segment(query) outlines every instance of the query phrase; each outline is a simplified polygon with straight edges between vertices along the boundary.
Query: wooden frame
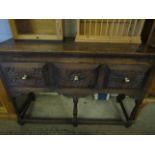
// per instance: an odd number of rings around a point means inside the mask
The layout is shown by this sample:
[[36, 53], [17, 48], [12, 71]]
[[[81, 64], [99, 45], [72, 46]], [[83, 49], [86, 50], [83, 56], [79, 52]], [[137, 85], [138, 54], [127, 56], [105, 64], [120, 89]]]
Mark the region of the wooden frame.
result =
[[[9, 21], [13, 36], [14, 39], [29, 40], [63, 40], [63, 27], [62, 20], [58, 19], [25, 19], [23, 20], [19, 19], [24, 22], [26, 21], [28, 23], [29, 21], [29, 28], [32, 27], [32, 28], [35, 33], [19, 33], [19, 30], [17, 24], [19, 21], [20, 20], [11, 19]], [[37, 32], [39, 28], [39, 24], [43, 27], [45, 27], [44, 30], [47, 31], [48, 28], [48, 31], [54, 31], [54, 30], [56, 31], [52, 34], [45, 32], [47, 33], [45, 34], [40, 34], [35, 32]], [[48, 24], [47, 26], [48, 22], [50, 22], [49, 27]], [[45, 24], [44, 25], [41, 23], [45, 22]], [[26, 28], [26, 25], [24, 25], [24, 28]], [[42, 29], [41, 31], [43, 31], [43, 28]], [[37, 28], [37, 30], [34, 29]], [[25, 31], [24, 29], [23, 31]], [[44, 32], [40, 32], [42, 33]], [[52, 25], [53, 24], [55, 25]], [[21, 31], [21, 28], [20, 29]]]
[[133, 43], [140, 44], [141, 42], [141, 34], [144, 24], [145, 20], [141, 19], [134, 19], [136, 20], [130, 19], [88, 19], [82, 19], [84, 20], [79, 19], [78, 21], [77, 19], [77, 29], [76, 42], [97, 42], [116, 43]]

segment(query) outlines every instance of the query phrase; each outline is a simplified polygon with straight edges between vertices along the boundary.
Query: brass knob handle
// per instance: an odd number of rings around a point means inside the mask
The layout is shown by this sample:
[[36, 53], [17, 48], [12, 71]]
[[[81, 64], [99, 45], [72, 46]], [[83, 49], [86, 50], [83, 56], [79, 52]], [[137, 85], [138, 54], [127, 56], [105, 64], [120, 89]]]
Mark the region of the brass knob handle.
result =
[[124, 80], [125, 83], [129, 83], [130, 81], [131, 80], [127, 77], [125, 77]]
[[75, 75], [73, 79], [75, 80], [73, 81], [79, 81], [79, 76], [77, 75]]
[[24, 74], [21, 79], [24, 80], [26, 80], [28, 77], [28, 75]]

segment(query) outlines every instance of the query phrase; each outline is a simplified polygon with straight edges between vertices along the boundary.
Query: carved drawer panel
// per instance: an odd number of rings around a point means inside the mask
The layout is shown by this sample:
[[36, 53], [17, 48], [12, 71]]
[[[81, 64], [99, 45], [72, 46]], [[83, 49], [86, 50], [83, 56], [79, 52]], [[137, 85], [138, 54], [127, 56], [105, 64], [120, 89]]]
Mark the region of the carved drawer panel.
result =
[[[105, 76], [104, 71], [105, 73], [104, 67], [99, 65], [93, 64], [79, 64], [81, 63], [76, 64], [72, 63], [73, 64], [65, 63], [63, 64], [59, 63], [55, 63], [55, 64], [48, 65], [52, 68], [48, 70], [49, 74], [45, 77], [49, 76], [49, 80], [50, 81], [52, 86], [54, 85], [57, 88], [87, 88], [89, 89], [102, 87], [102, 85], [104, 81], [105, 78], [103, 77]], [[100, 74], [103, 73], [102, 75]], [[47, 81], [48, 81], [48, 80], [44, 80]]]
[[145, 65], [113, 65], [109, 66], [110, 70], [108, 86], [110, 88], [117, 88], [134, 89], [141, 89], [144, 85], [146, 78], [149, 67]]
[[6, 81], [8, 85], [9, 86], [13, 88], [14, 87], [43, 87], [45, 86], [43, 76], [42, 70], [44, 65], [43, 63], [1, 63], [1, 68]]
[[87, 87], [90, 88], [94, 87], [96, 85], [97, 79], [97, 69], [98, 65], [84, 65], [76, 64], [56, 64], [54, 65], [57, 70], [57, 83], [58, 87], [63, 88], [70, 88], [74, 87], [79, 88], [77, 87], [83, 88]]

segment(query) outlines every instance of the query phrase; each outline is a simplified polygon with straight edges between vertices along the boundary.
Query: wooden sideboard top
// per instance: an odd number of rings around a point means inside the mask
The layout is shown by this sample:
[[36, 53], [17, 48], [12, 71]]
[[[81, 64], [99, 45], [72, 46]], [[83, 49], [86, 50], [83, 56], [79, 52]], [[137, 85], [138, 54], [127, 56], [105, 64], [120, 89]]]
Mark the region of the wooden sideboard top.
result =
[[0, 53], [1, 51], [21, 52], [61, 52], [80, 53], [96, 53], [113, 52], [117, 53], [122, 52], [125, 54], [126, 53], [133, 53], [140, 50], [139, 49], [140, 45], [134, 44], [129, 44], [121, 43], [123, 44], [113, 43], [77, 43], [71, 40], [72, 41], [68, 40], [63, 42], [42, 41], [37, 40], [39, 41], [30, 40], [28, 41], [22, 40], [15, 41], [11, 39], [0, 44]]
[[141, 45], [133, 44], [129, 44], [121, 43], [123, 44], [98, 43], [76, 43], [72, 40], [68, 39], [62, 42], [46, 41], [23, 40], [17, 41], [11, 39], [1, 43], [0, 44], [0, 58], [4, 60], [4, 57], [2, 58], [2, 56], [9, 56], [9, 55], [13, 56], [17, 56], [32, 57], [37, 56], [42, 57], [40, 56], [51, 57], [49, 56], [66, 57], [84, 57], [91, 58], [89, 57], [96, 58], [133, 58], [144, 59], [148, 61], [155, 61], [155, 49], [148, 48], [147, 52], [144, 52], [145, 47]]

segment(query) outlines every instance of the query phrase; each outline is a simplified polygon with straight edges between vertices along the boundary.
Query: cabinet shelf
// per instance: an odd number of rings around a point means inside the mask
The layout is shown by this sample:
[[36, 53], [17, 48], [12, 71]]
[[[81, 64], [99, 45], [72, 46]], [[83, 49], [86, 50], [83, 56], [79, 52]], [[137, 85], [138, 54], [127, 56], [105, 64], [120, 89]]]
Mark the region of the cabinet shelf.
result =
[[33, 40], [62, 40], [63, 38], [62, 24], [62, 20], [50, 19], [16, 19], [14, 20], [9, 20], [13, 36], [14, 39]]
[[145, 20], [139, 19], [82, 19], [78, 20], [77, 21], [77, 29], [76, 42], [96, 42], [115, 43], [135, 43], [140, 44], [141, 42], [141, 35]]

